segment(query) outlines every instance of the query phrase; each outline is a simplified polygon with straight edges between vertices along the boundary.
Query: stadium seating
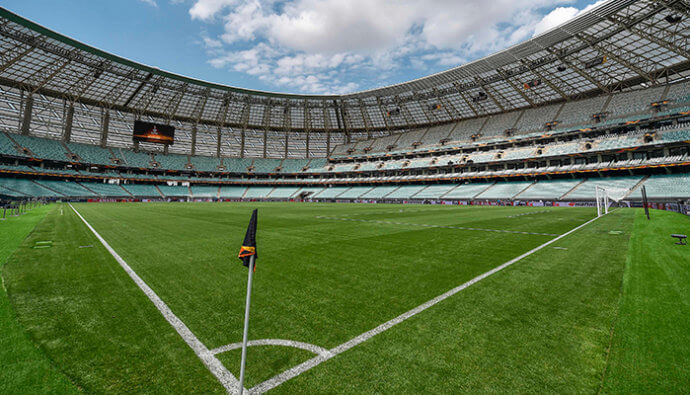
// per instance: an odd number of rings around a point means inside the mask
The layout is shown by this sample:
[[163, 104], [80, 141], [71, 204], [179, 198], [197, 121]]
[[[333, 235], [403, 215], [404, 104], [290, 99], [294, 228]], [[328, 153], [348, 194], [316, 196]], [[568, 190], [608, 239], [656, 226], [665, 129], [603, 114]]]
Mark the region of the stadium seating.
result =
[[253, 164], [254, 168], [253, 173], [277, 173], [276, 168], [280, 167], [282, 159], [256, 159]]
[[80, 184], [86, 188], [94, 192], [98, 195], [102, 197], [127, 197], [131, 195], [117, 184], [102, 183], [90, 182], [81, 182]]
[[306, 199], [311, 199], [313, 198], [325, 188], [323, 187], [303, 187], [297, 191], [293, 197], [305, 196]]
[[459, 185], [454, 189], [445, 195], [444, 199], [465, 200], [470, 200], [483, 192], [493, 185], [488, 183], [479, 183], [475, 184], [463, 184]]
[[548, 122], [554, 121], [556, 115], [562, 104], [557, 104], [555, 105], [551, 105], [534, 108], [526, 110], [519, 120], [515, 128], [520, 132], [524, 132], [544, 130], [544, 125]]
[[75, 154], [80, 158], [80, 162], [84, 163], [104, 165], [112, 165], [111, 155], [108, 149], [92, 145], [76, 143], [65, 143], [71, 152]]
[[498, 183], [488, 189], [475, 197], [477, 199], [511, 199], [532, 184], [532, 182], [524, 181], [526, 182], [512, 182]]
[[301, 188], [297, 187], [276, 187], [270, 194], [268, 197], [274, 199], [285, 199], [293, 197], [298, 191]]
[[275, 187], [271, 186], [253, 186], [249, 187], [244, 197], [248, 199], [251, 198], [266, 198], [272, 192]]
[[604, 104], [606, 103], [607, 97], [605, 96], [599, 96], [593, 98], [568, 102], [563, 106], [557, 120], [560, 121], [560, 125], [576, 125], [589, 124], [593, 123], [593, 114], [602, 112]]
[[613, 95], [606, 109], [606, 111], [610, 113], [610, 117], [614, 117], [626, 114], [632, 114], [650, 111], [650, 104], [653, 102], [659, 101], [664, 88], [665, 87], [656, 87], [658, 88], [645, 89], [628, 92], [624, 92]]
[[0, 132], [0, 154], [4, 155], [15, 156], [26, 156], [21, 153], [16, 149], [16, 145], [11, 141], [9, 137], [2, 132]]
[[30, 136], [14, 134], [10, 137], [12, 137], [16, 143], [25, 148], [29, 149], [34, 155], [34, 157], [44, 159], [59, 161], [68, 161], [70, 160], [67, 152], [60, 141], [47, 139]]
[[133, 196], [138, 197], [149, 197], [158, 198], [162, 197], [155, 185], [143, 184], [125, 184], [121, 186]]
[[136, 152], [124, 149], [117, 149], [116, 153], [118, 157], [124, 160], [125, 164], [131, 167], [146, 168], [151, 168], [151, 155], [147, 153], [140, 152]]
[[170, 154], [157, 154], [154, 156], [154, 160], [159, 163], [161, 168], [173, 170], [186, 170], [189, 160], [186, 155]]
[[220, 159], [215, 157], [199, 156], [190, 156], [190, 161], [194, 167], [195, 170], [199, 171], [210, 172], [214, 172], [218, 171], [218, 166], [220, 166]]
[[313, 198], [322, 199], [332, 199], [338, 197], [345, 192], [351, 188], [349, 187], [345, 187], [335, 186], [337, 187], [332, 187], [324, 189], [321, 192], [314, 195]]
[[449, 192], [456, 187], [456, 185], [450, 184], [445, 184], [443, 185], [433, 185], [429, 186], [417, 194], [414, 198], [425, 199], [441, 199], [443, 195], [447, 194]]
[[391, 193], [398, 189], [398, 186], [377, 186], [364, 194], [359, 198], [366, 199], [382, 199]]
[[191, 196], [194, 198], [217, 198], [219, 193], [219, 186], [190, 186], [191, 192]]
[[223, 164], [226, 169], [226, 171], [230, 172], [239, 173], [246, 173], [248, 168], [252, 165], [253, 159], [233, 158], [223, 158]]
[[219, 194], [220, 198], [233, 198], [235, 199], [243, 197], [248, 187], [238, 186], [221, 186]]
[[282, 162], [281, 169], [281, 173], [299, 173], [303, 171], [301, 170], [308, 165], [310, 161], [309, 159], [286, 159]]
[[90, 191], [83, 187], [78, 183], [74, 182], [58, 180], [37, 180], [36, 183], [44, 187], [55, 191], [64, 196], [69, 197], [94, 197], [98, 195], [91, 191]]
[[581, 180], [543, 180], [545, 181], [540, 181], [528, 188], [518, 196], [518, 199], [523, 200], [531, 199], [544, 200], [556, 200], [567, 193], [581, 182]]
[[343, 193], [338, 196], [339, 199], [357, 199], [369, 191], [373, 189], [373, 187], [369, 186], [357, 186], [349, 189]]
[[404, 185], [399, 188], [393, 192], [386, 196], [386, 199], [412, 199], [414, 195], [426, 188], [426, 185]]
[[614, 177], [592, 178], [585, 181], [572, 191], [562, 198], [565, 200], [588, 199], [593, 200], [595, 196], [595, 189], [597, 186], [605, 188], [614, 188], [629, 189], [633, 187], [641, 181], [643, 177], [635, 176], [629, 177]]
[[[652, 176], [642, 184], [645, 186], [647, 195], [649, 199], [688, 199], [690, 196], [690, 174], [672, 174], [668, 175], [660, 175]], [[636, 188], [630, 195], [631, 198], [638, 199], [642, 199], [641, 188]]]
[[65, 196], [43, 186], [31, 180], [25, 179], [4, 178], [0, 178], [0, 185], [6, 189], [30, 197], [41, 197], [60, 198]]
[[188, 187], [183, 186], [157, 185], [162, 194], [166, 197], [186, 197], [190, 195], [190, 191]]

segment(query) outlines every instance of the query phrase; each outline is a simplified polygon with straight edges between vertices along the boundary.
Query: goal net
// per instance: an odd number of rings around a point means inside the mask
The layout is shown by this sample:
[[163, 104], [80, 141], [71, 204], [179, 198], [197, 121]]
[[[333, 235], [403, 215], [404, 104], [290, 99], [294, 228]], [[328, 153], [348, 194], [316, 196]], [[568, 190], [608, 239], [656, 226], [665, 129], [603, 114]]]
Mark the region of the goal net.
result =
[[614, 203], [617, 203], [621, 201], [630, 193], [630, 189], [622, 188], [608, 187], [604, 187], [596, 186], [595, 190], [597, 207], [597, 215], [600, 216], [606, 214], [608, 214], [610, 206]]

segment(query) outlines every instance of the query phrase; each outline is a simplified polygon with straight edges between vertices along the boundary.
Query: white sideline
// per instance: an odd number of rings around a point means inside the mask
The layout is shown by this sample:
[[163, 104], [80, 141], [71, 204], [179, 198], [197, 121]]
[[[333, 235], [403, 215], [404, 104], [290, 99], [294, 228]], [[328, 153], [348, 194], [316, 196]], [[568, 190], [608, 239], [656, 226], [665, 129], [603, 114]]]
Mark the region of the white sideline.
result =
[[442, 294], [409, 311], [404, 313], [393, 319], [380, 325], [373, 329], [357, 336], [348, 341], [329, 350], [330, 354], [319, 355], [279, 374], [268, 380], [261, 383], [250, 389], [250, 393], [262, 393], [268, 391], [326, 361], [354, 347], [404, 321], [437, 304], [476, 283], [504, 269], [567, 236], [602, 217], [596, 217], [555, 238], [507, 262], [470, 280], [465, 283]]
[[239, 382], [236, 377], [229, 372], [215, 356], [191, 331], [171, 310], [167, 305], [133, 270], [96, 231], [69, 202], [69, 206], [91, 231], [151, 301], [164, 317], [190, 347], [209, 370], [219, 381], [228, 392], [239, 392]]

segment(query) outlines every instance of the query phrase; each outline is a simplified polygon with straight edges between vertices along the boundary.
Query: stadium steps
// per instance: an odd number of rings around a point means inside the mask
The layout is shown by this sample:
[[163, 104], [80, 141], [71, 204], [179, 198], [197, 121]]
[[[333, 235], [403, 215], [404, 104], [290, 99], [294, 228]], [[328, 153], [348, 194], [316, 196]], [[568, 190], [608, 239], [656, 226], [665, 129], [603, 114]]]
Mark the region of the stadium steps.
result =
[[45, 185], [41, 184], [37, 181], [32, 179], [31, 182], [36, 185], [43, 188], [51, 191], [56, 193], [57, 195], [65, 197], [67, 196], [56, 190]]
[[156, 190], [161, 196], [162, 198], [166, 198], [165, 194], [162, 192], [158, 186], [159, 185], [154, 184], [154, 186]]
[[473, 200], [487, 191], [495, 185], [496, 185], [496, 182], [492, 182], [488, 187], [477, 194], [473, 196], [472, 196], [471, 200]]
[[388, 196], [396, 192], [400, 189], [400, 186], [399, 186], [390, 192], [381, 197], [381, 199], [385, 199]]
[[133, 198], [134, 198], [134, 195], [127, 190], [122, 184], [118, 184], [119, 187], [125, 192], [125, 196], [129, 196]]
[[662, 101], [666, 99], [671, 86], [670, 84], [667, 84], [664, 89], [659, 100]]
[[442, 199], [447, 195], [451, 193], [457, 189], [460, 185], [460, 183], [453, 188], [444, 193], [440, 196], [439, 195], [439, 199]]
[[16, 196], [30, 196], [18, 190], [2, 185], [1, 187], [0, 185], [0, 193], [2, 190], [6, 190], [14, 193], [18, 195]]
[[512, 197], [511, 200], [513, 200], [517, 198], [524, 193], [529, 190], [534, 186], [536, 185], [538, 181], [535, 181], [526, 188], [521, 191], [517, 194]]
[[[79, 157], [73, 153], [75, 152], [72, 152], [64, 141], [60, 141], [60, 143], [63, 148], [68, 154], [70, 157], [75, 156]], [[79, 159], [81, 159], [80, 157]]]
[[586, 179], [583, 179], [572, 188], [559, 198], [557, 199], [559, 200], [563, 200], [570, 194], [577, 189], [585, 182], [586, 182]]
[[[268, 194], [263, 197], [266, 198], [270, 198], [271, 195], [275, 190], [276, 192], [277, 186], [273, 186], [273, 188]], [[282, 165], [282, 160], [281, 163]]]
[[431, 186], [427, 186], [417, 192], [410, 196], [410, 199], [415, 199], [415, 197], [429, 188]]
[[5, 134], [10, 141], [15, 145], [15, 148], [20, 155], [27, 155], [33, 157], [35, 157], [34, 153], [29, 149], [20, 145], [11, 135], [11, 133], [5, 133]]
[[650, 177], [649, 175], [646, 175], [628, 191], [625, 196], [621, 200], [628, 198], [628, 197], [645, 183]]
[[[245, 188], [245, 189], [240, 199], [244, 200], [249, 190], [249, 188]], [[253, 159], [252, 162], [253, 164]]]
[[102, 195], [89, 188], [83, 184], [79, 182], [75, 181], [75, 183], [88, 191], [92, 193], [96, 196], [102, 196]]

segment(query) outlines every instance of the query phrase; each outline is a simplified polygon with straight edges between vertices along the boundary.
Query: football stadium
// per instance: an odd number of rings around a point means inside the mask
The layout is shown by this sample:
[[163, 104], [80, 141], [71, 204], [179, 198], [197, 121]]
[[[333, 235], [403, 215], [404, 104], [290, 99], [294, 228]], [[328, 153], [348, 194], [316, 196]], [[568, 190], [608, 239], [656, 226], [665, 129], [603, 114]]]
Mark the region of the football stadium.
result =
[[64, 35], [5, 8], [0, 8], [0, 327], [0, 393], [494, 393], [687, 393], [690, 384], [690, 248], [686, 244], [690, 223], [690, 4], [685, 0], [609, 0], [556, 27], [481, 58], [407, 82], [339, 95], [276, 93], [207, 82], [129, 60]]

